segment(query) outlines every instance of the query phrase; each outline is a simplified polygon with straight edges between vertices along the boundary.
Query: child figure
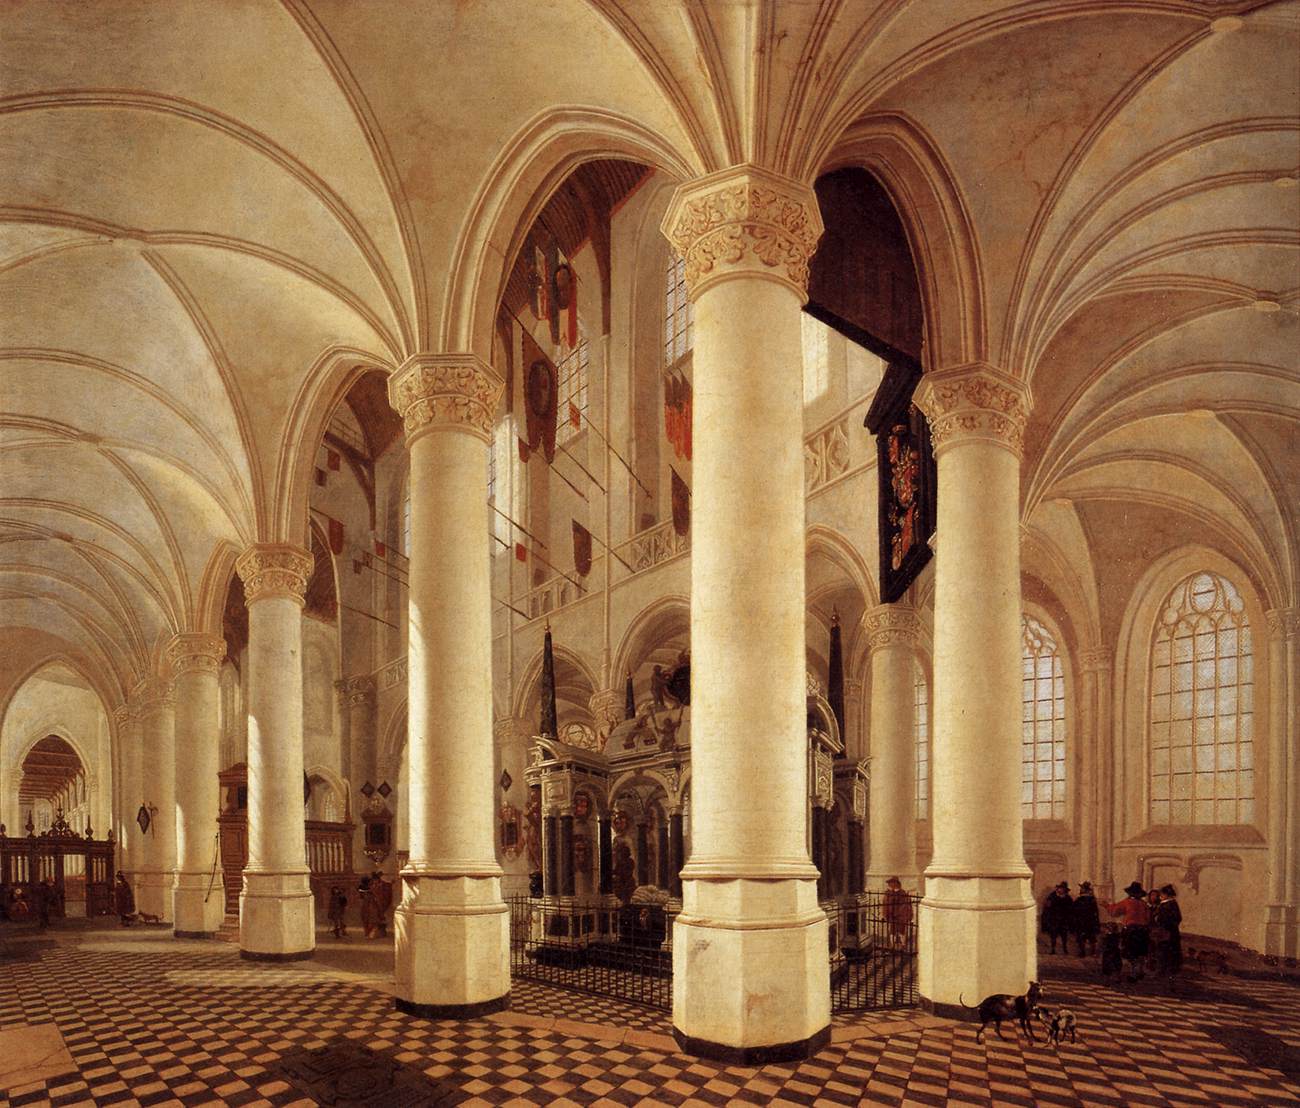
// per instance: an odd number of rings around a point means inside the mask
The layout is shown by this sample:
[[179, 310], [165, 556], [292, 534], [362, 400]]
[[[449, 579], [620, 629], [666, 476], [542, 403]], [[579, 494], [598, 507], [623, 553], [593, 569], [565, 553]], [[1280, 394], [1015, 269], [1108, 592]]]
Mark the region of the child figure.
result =
[[333, 935], [337, 938], [346, 937], [345, 913], [347, 899], [341, 886], [336, 885], [331, 888], [327, 917], [333, 926]]
[[1100, 946], [1101, 952], [1101, 970], [1103, 975], [1107, 977], [1119, 975], [1123, 970], [1121, 939], [1120, 931], [1118, 925], [1112, 922], [1108, 922], [1102, 926], [1102, 934]]

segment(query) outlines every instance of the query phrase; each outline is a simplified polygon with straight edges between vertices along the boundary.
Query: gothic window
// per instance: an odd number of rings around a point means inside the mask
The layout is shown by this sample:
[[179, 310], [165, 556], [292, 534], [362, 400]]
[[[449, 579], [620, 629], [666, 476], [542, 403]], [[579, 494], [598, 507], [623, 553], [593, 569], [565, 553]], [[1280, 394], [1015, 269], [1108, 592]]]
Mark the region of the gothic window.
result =
[[1043, 624], [1030, 616], [1022, 616], [1023, 723], [1022, 728], [1022, 815], [1023, 819], [1064, 820], [1066, 813], [1066, 751], [1065, 684], [1062, 662], [1055, 639]]
[[573, 349], [564, 353], [557, 367], [558, 381], [557, 431], [556, 438], [559, 443], [567, 442], [579, 433], [581, 426], [573, 422], [572, 413], [576, 408], [580, 420], [585, 417], [588, 409], [588, 389], [590, 350], [588, 341], [580, 328], [578, 341]]
[[929, 736], [929, 692], [925, 676], [920, 667], [916, 666], [914, 672], [914, 701], [913, 728], [916, 764], [915, 783], [915, 817], [919, 820], [929, 819], [929, 771], [930, 759]]
[[694, 314], [693, 305], [687, 295], [685, 280], [685, 264], [682, 258], [670, 254], [666, 274], [666, 293], [664, 323], [664, 365], [669, 369], [693, 349], [693, 332]]
[[1241, 595], [1229, 581], [1212, 573], [1199, 573], [1186, 578], [1171, 591], [1157, 618], [1150, 665], [1149, 742], [1150, 768], [1150, 817], [1152, 824], [1246, 824], [1254, 819], [1253, 700], [1253, 658], [1250, 632]]
[[829, 329], [817, 319], [805, 312], [801, 316], [801, 333], [803, 362], [804, 404], [808, 405], [819, 399], [829, 391]]

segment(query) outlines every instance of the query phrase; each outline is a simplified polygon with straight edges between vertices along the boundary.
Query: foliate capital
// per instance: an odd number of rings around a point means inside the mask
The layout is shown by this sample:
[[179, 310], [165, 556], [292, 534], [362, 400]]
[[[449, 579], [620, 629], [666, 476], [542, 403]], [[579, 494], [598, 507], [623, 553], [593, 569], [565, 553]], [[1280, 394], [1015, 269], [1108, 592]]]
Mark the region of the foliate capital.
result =
[[160, 677], [150, 677], [138, 684], [133, 691], [132, 698], [135, 705], [135, 712], [141, 717], [157, 711], [173, 708], [175, 702], [173, 689], [170, 682]]
[[300, 604], [304, 603], [306, 586], [314, 565], [314, 559], [309, 551], [291, 544], [258, 543], [249, 547], [236, 561], [236, 570], [244, 585], [246, 600], [249, 605], [263, 599], [274, 598], [291, 599]]
[[113, 714], [115, 723], [119, 730], [130, 726], [137, 719], [137, 707], [135, 703], [127, 701], [115, 709]]
[[867, 634], [869, 647], [872, 652], [896, 646], [905, 646], [914, 650], [918, 643], [920, 632], [920, 621], [914, 608], [896, 604], [886, 604], [870, 609], [863, 615], [863, 624]]
[[1096, 672], [1103, 673], [1109, 671], [1112, 661], [1112, 653], [1109, 648], [1103, 647], [1081, 650], [1079, 657], [1081, 669], [1085, 672]]
[[1031, 393], [1027, 384], [985, 363], [974, 363], [926, 373], [916, 391], [915, 403], [927, 417], [936, 456], [953, 443], [975, 441], [997, 444], [1020, 457], [1023, 447], [1023, 436], [1032, 404]]
[[216, 674], [226, 653], [226, 643], [221, 636], [198, 632], [187, 632], [175, 635], [167, 645], [166, 652], [169, 666], [173, 674], [197, 673]]
[[478, 357], [468, 354], [417, 354], [408, 358], [388, 382], [389, 403], [402, 416], [408, 444], [419, 435], [431, 430], [452, 430], [473, 433], [487, 442], [491, 439], [494, 415], [504, 387], [503, 381]]
[[714, 282], [737, 275], [775, 279], [792, 288], [803, 301], [807, 296], [810, 259], [824, 230], [815, 194], [810, 186], [752, 165], [740, 165], [684, 183], [677, 189], [660, 229], [684, 261], [686, 286], [693, 300]]
[[1265, 618], [1270, 638], [1280, 641], [1293, 640], [1300, 637], [1300, 609], [1294, 608], [1272, 609], [1265, 612]]

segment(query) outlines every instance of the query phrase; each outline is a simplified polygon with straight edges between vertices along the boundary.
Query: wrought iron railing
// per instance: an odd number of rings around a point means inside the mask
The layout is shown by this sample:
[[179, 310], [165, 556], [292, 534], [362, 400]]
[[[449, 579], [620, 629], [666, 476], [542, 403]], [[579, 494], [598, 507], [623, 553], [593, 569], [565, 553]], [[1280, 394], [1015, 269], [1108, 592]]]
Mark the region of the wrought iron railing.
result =
[[917, 919], [920, 897], [900, 891], [857, 894], [850, 902], [825, 906], [830, 924], [830, 960], [832, 1011], [837, 1012], [914, 1006], [917, 1002], [916, 973], [917, 951]]
[[593, 906], [565, 904], [524, 896], [508, 897], [511, 925], [511, 977], [534, 980], [567, 990], [613, 997], [629, 1003], [667, 1011], [671, 1009], [672, 987], [671, 914], [655, 905]]

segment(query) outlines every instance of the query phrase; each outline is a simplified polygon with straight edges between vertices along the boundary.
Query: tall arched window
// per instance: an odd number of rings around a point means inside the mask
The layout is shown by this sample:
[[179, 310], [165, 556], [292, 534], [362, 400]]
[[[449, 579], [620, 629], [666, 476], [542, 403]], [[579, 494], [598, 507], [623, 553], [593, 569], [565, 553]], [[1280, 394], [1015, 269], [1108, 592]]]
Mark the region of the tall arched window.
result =
[[919, 665], [914, 668], [914, 703], [913, 726], [916, 765], [915, 780], [915, 819], [922, 820], [929, 819], [929, 776], [930, 760], [929, 737], [929, 708], [928, 685], [923, 671]]
[[1062, 663], [1055, 639], [1042, 623], [1030, 616], [1022, 616], [1022, 675], [1023, 679], [1022, 752], [1022, 815], [1023, 819], [1062, 820], [1066, 817], [1066, 748], [1065, 683]]
[[1158, 616], [1151, 650], [1149, 723], [1150, 785], [1150, 817], [1152, 824], [1233, 824], [1253, 822], [1254, 814], [1253, 704], [1253, 661], [1251, 637], [1240, 593], [1227, 579], [1205, 571], [1186, 578], [1171, 591]]
[[[562, 355], [557, 367], [558, 386], [556, 441], [564, 444], [578, 434], [582, 427], [588, 410], [588, 392], [590, 349], [584, 330], [580, 326], [577, 344]], [[572, 417], [576, 410], [577, 418]]]
[[694, 311], [686, 289], [684, 259], [670, 253], [667, 267], [664, 324], [664, 366], [670, 368], [693, 349], [693, 333]]

